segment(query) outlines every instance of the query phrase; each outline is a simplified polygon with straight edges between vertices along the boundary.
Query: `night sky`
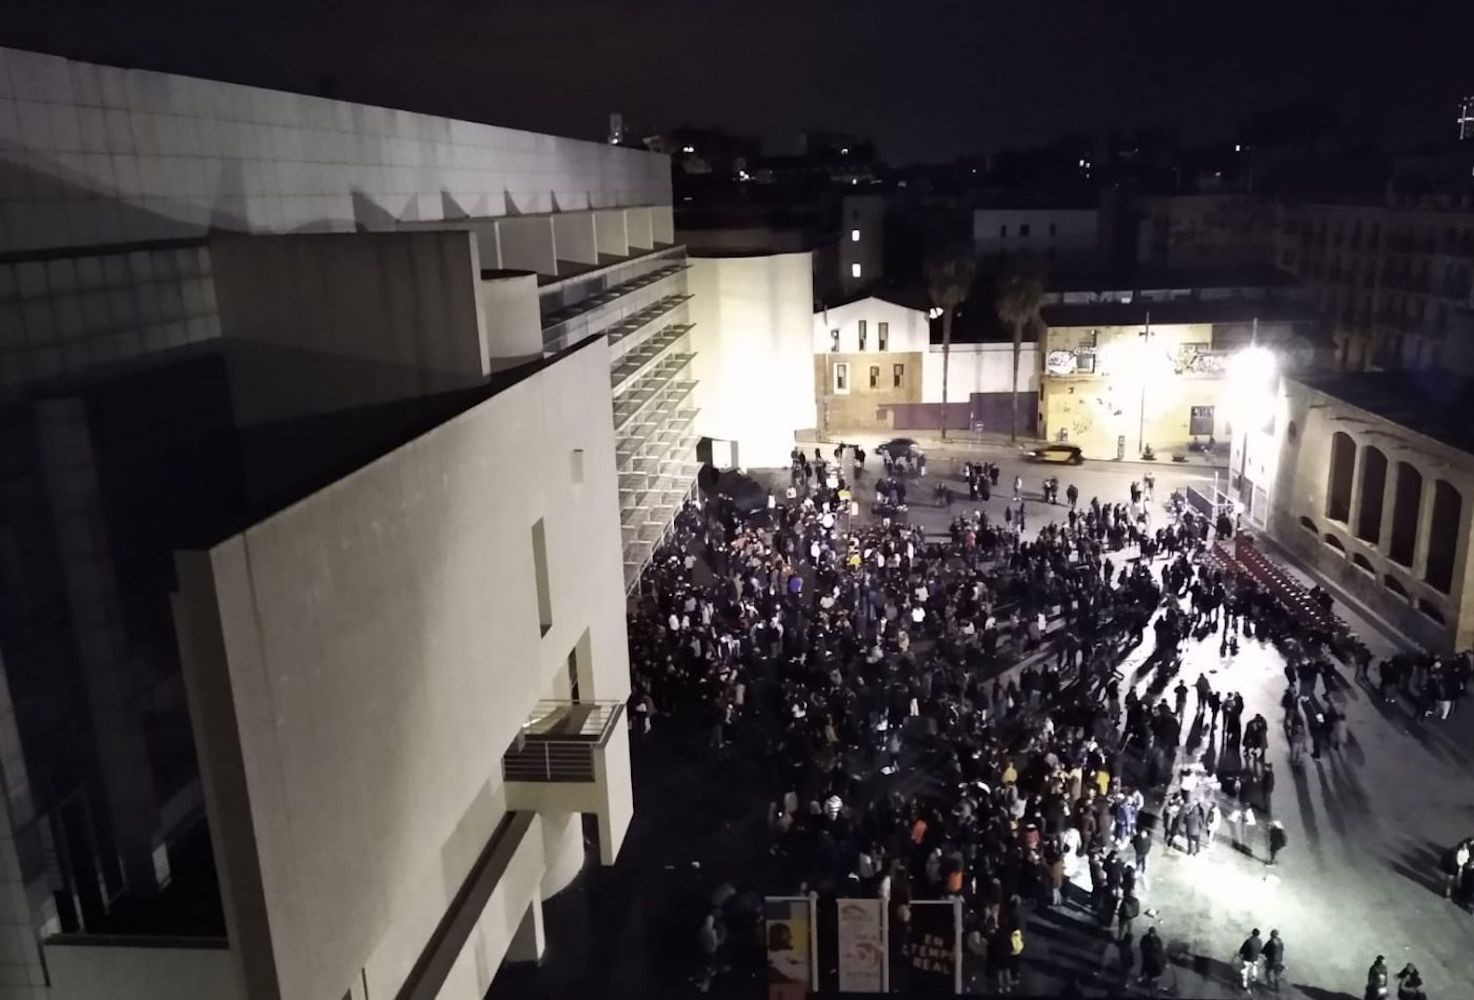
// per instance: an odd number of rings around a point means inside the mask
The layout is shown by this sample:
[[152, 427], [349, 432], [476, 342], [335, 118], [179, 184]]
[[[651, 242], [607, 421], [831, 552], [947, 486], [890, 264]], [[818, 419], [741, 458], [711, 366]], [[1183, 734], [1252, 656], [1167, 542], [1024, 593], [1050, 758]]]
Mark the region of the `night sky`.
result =
[[1329, 102], [1359, 134], [1391, 141], [1452, 137], [1455, 100], [1474, 86], [1474, 0], [1400, 3], [1330, 0], [1218, 3], [1183, 0], [1013, 0], [743, 0], [361, 0], [357, 3], [223, 2], [219, 0], [7, 0], [0, 25], [3, 43], [90, 59], [306, 91], [562, 134], [599, 137], [612, 110], [620, 110], [637, 130], [705, 122], [764, 136], [773, 148], [805, 126], [870, 134], [891, 163], [932, 160], [1046, 141], [1066, 132], [1098, 134], [1113, 126], [1168, 125], [1191, 141], [1231, 137], [1232, 127], [1257, 110], [1299, 101]]

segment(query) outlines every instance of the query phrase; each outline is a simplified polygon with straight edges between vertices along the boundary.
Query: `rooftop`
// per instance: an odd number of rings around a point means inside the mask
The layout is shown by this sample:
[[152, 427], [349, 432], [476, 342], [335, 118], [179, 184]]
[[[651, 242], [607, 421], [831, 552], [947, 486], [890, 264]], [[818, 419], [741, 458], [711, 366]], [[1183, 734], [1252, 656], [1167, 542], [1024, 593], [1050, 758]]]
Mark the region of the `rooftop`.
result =
[[1129, 303], [1111, 302], [1045, 305], [1039, 311], [1046, 324], [1053, 327], [1108, 326], [1142, 325], [1149, 319], [1153, 325], [1249, 323], [1256, 319], [1265, 324], [1309, 324], [1316, 321], [1317, 315], [1313, 307], [1305, 303], [1289, 301], [1230, 299], [1185, 299], [1173, 301], [1134, 301]]
[[1474, 454], [1474, 425], [1469, 418], [1469, 401], [1474, 398], [1474, 380], [1453, 376], [1439, 371], [1400, 371], [1311, 374], [1294, 376], [1301, 384], [1458, 450]]

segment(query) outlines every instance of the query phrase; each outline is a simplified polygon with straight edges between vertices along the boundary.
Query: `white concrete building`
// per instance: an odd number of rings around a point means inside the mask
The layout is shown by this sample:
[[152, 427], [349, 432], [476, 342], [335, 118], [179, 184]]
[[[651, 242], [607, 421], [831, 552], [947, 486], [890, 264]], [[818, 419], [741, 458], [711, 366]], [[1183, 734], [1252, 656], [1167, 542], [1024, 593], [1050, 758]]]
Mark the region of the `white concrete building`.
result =
[[1047, 265], [1055, 263], [1087, 263], [1099, 257], [1101, 251], [1100, 214], [1097, 209], [1037, 208], [991, 208], [973, 210], [973, 240], [976, 253], [985, 259], [1000, 260], [1027, 258], [1042, 261]]
[[[623, 596], [694, 481], [699, 387], [685, 251], [674, 243], [667, 160], [649, 153], [440, 118], [0, 49], [0, 197], [0, 607], [0, 774], [8, 790], [0, 843], [0, 998], [481, 996], [502, 957], [537, 954], [538, 900], [567, 884], [584, 858], [576, 813], [597, 815], [601, 859], [612, 862], [632, 808], [621, 701], [628, 692]], [[806, 355], [812, 280], [778, 257], [766, 273], [716, 286], [710, 373], [721, 379], [724, 353], [762, 370], [757, 340]], [[725, 381], [710, 388], [710, 428], [776, 455], [807, 421], [802, 398], [754, 430]], [[219, 926], [171, 924], [172, 902], [187, 889], [216, 897]], [[800, 311], [763, 305], [772, 294], [803, 303]]]

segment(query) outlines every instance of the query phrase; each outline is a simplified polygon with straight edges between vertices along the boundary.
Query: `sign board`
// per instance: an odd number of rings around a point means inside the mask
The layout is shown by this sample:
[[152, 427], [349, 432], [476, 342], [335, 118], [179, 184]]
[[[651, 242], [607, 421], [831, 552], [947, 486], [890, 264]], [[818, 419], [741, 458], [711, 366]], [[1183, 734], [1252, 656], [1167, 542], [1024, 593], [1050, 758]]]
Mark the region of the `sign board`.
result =
[[814, 935], [813, 912], [814, 901], [809, 897], [768, 897], [764, 905], [765, 934], [768, 962], [768, 1000], [800, 1000], [809, 994], [816, 969], [814, 950], [816, 939]]
[[848, 993], [878, 993], [885, 991], [885, 975], [886, 943], [883, 922], [883, 901], [878, 899], [838, 899], [836, 903], [838, 923], [838, 982], [840, 991]]

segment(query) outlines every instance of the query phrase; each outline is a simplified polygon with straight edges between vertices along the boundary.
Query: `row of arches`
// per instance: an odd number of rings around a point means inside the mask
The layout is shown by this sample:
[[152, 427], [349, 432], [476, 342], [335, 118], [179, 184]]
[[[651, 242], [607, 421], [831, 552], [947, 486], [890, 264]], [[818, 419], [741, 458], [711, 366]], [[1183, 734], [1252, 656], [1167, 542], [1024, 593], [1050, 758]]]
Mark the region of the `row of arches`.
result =
[[[1394, 573], [1385, 573], [1380, 576], [1382, 586], [1402, 601], [1414, 605], [1419, 612], [1440, 626], [1446, 625], [1445, 616], [1436, 604], [1423, 597], [1413, 601], [1413, 596]], [[1314, 521], [1303, 514], [1299, 519], [1299, 525], [1342, 557], [1347, 559], [1348, 553], [1345, 545], [1334, 532], [1322, 533]], [[1367, 557], [1359, 552], [1353, 552], [1348, 554], [1351, 564], [1373, 581], [1379, 580], [1377, 569]]]
[[[1359, 447], [1349, 433], [1338, 431], [1332, 437], [1326, 494], [1325, 517], [1346, 524], [1356, 538], [1384, 551], [1390, 560], [1412, 570], [1420, 538], [1425, 532], [1429, 540], [1422, 580], [1443, 593], [1451, 593], [1464, 498], [1458, 488], [1443, 479], [1434, 479], [1428, 515], [1424, 517], [1425, 478], [1417, 467], [1406, 461], [1389, 462], [1387, 454], [1373, 444]], [[1390, 525], [1385, 515], [1389, 493], [1391, 504]], [[1362, 466], [1359, 484], [1356, 477], [1358, 460]]]

